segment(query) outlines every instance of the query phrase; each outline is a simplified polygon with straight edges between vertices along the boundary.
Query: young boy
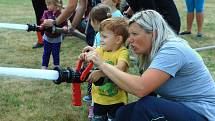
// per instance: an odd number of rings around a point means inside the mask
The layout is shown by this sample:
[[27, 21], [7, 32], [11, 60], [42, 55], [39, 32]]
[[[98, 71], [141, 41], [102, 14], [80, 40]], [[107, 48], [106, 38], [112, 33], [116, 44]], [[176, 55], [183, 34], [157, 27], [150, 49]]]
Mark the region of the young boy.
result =
[[[100, 36], [101, 36], [100, 48], [96, 48], [95, 51], [97, 51], [102, 58], [108, 63], [115, 65], [118, 69], [125, 71], [127, 71], [129, 64], [129, 59], [128, 50], [124, 45], [129, 35], [128, 32], [128, 24], [126, 20], [120, 17], [116, 17], [114, 18], [109, 18], [102, 21], [99, 27]], [[98, 70], [94, 70], [89, 76], [87, 80], [92, 80], [93, 84], [92, 89], [92, 96], [94, 103], [94, 110], [93, 108], [94, 114], [93, 121], [111, 121], [114, 119], [116, 111], [119, 107], [126, 104], [127, 102], [127, 93], [123, 90], [122, 90], [114, 84], [111, 80], [106, 77], [102, 71]], [[79, 56], [84, 60], [85, 59], [84, 57], [85, 53], [83, 53]]]
[[[102, 0], [102, 3], [99, 4], [92, 8], [92, 10], [90, 12], [90, 21], [92, 28], [93, 26], [94, 31], [96, 31], [97, 32], [94, 38], [94, 42], [93, 47], [89, 46], [87, 46], [84, 50], [85, 52], [85, 49], [93, 49], [97, 47], [100, 47], [100, 33], [98, 31], [99, 27], [98, 29], [100, 23], [104, 20], [111, 17], [123, 17], [123, 15], [121, 13], [116, 7], [118, 4], [119, 3], [115, 0]], [[88, 92], [89, 92], [87, 97], [86, 95], [83, 99], [86, 101], [92, 100], [91, 99], [90, 95], [91, 96], [90, 92], [91, 94], [90, 88], [91, 90], [91, 83], [88, 84], [88, 90], [89, 88]]]
[[[59, 66], [60, 57], [59, 52], [60, 54], [60, 49], [62, 38], [62, 34], [55, 33], [49, 32], [45, 32], [44, 36], [43, 34], [44, 44], [44, 50], [42, 60], [42, 69], [47, 69], [48, 67], [50, 56], [52, 52], [54, 65], [55, 67]], [[61, 13], [62, 5], [62, 1], [60, 0], [45, 0], [48, 10], [46, 11], [44, 11], [41, 21], [43, 21], [45, 19], [53, 19], [55, 20]], [[67, 29], [67, 22], [65, 21], [60, 25], [56, 27], [60, 27], [64, 28], [65, 32]]]

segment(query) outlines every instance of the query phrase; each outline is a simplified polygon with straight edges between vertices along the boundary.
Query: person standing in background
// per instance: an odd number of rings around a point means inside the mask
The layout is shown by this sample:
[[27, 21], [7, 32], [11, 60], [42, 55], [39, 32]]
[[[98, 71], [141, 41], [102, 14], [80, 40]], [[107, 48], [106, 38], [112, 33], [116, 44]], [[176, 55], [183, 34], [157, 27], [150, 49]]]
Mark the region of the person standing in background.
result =
[[197, 37], [202, 37], [203, 35], [202, 30], [203, 26], [204, 10], [204, 1], [206, 0], [184, 0], [186, 1], [187, 11], [187, 30], [183, 32], [180, 33], [180, 35], [182, 35], [191, 34], [192, 32], [192, 26], [194, 18], [194, 8], [196, 11], [196, 15], [197, 29], [198, 33], [197, 31]]
[[[44, 10], [47, 10], [46, 3], [45, 5], [45, 0], [32, 0], [32, 4], [35, 12], [36, 18], [36, 22], [38, 26], [39, 24], [40, 26], [41, 22], [40, 20], [43, 14]], [[37, 41], [33, 46], [32, 48], [35, 49], [33, 48], [38, 48], [43, 47], [43, 40], [42, 38], [43, 32], [36, 32], [37, 36]]]
[[163, 17], [174, 31], [177, 34], [179, 34], [180, 30], [181, 23], [179, 14], [176, 6], [173, 0], [126, 0], [130, 7], [129, 9], [133, 11], [133, 13], [135, 13], [142, 10], [147, 10], [149, 9], [154, 10], [161, 14]]

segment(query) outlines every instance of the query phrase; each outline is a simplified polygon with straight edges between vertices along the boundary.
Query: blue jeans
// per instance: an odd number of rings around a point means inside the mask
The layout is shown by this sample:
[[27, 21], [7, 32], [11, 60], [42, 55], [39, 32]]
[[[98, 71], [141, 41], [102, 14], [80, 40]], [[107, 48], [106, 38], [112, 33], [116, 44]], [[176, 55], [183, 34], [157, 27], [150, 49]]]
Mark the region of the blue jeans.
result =
[[175, 102], [170, 101], [165, 99], [152, 96], [147, 96], [141, 99], [136, 102], [120, 107], [117, 112], [115, 117], [115, 121], [207, 121], [207, 119], [203, 116], [189, 108], [182, 104]]
[[60, 54], [59, 56], [61, 43], [62, 42], [58, 43], [51, 43], [44, 40], [44, 50], [42, 60], [42, 66], [48, 67], [50, 57], [51, 53], [53, 57], [53, 61], [54, 65], [59, 65], [60, 61], [59, 63], [60, 59]]

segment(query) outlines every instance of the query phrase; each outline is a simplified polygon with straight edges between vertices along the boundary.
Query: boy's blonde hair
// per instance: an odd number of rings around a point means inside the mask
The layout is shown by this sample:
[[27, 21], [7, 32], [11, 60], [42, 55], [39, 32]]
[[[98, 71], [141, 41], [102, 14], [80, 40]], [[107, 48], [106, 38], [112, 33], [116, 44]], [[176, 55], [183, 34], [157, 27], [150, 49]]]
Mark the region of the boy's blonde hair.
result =
[[63, 8], [63, 1], [61, 0], [45, 0], [46, 4], [46, 5], [51, 3], [59, 7], [59, 8]]
[[108, 30], [112, 31], [115, 35], [119, 35], [123, 37], [123, 42], [125, 42], [129, 36], [128, 27], [128, 20], [124, 18], [120, 17], [112, 17], [114, 18], [109, 18], [102, 21], [99, 27], [99, 32], [106, 30]]
[[96, 6], [91, 9], [90, 13], [90, 17], [91, 21], [95, 21], [99, 22], [99, 23], [105, 19], [112, 17], [111, 16], [111, 8], [108, 6], [104, 4], [100, 4], [102, 3], [96, 5]]

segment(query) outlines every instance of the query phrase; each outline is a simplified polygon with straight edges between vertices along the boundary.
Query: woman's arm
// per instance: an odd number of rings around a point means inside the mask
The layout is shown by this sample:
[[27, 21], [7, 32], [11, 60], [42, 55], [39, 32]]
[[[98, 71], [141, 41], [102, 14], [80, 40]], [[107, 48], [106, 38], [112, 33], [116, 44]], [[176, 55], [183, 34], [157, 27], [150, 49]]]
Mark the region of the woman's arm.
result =
[[87, 53], [87, 60], [93, 61], [95, 65], [97, 65], [100, 70], [107, 76], [116, 84], [121, 88], [130, 93], [135, 95], [139, 97], [142, 97], [150, 93], [160, 86], [166, 81], [170, 78], [170, 75], [162, 71], [155, 69], [148, 69], [140, 76], [129, 74], [125, 72], [124, 72], [117, 68], [111, 65], [104, 62], [95, 51], [94, 51]]
[[65, 9], [56, 20], [56, 24], [58, 25], [65, 21], [66, 20], [71, 16], [71, 14], [75, 9], [77, 5], [77, 0], [68, 0], [68, 3]]
[[[100, 70], [96, 70], [91, 73], [86, 81], [94, 80], [92, 81], [94, 82], [98, 81], [101, 77], [105, 77], [106, 76], [104, 72]], [[128, 64], [124, 61], [119, 61], [115, 67], [122, 71], [126, 71], [128, 68]]]
[[99, 66], [99, 69], [103, 71], [111, 80], [121, 88], [134, 95], [141, 97], [145, 96], [152, 92], [157, 88], [163, 84], [164, 82], [170, 78], [170, 75], [162, 71], [155, 69], [148, 69], [140, 76], [129, 74], [122, 71], [109, 64], [105, 63], [104, 63]]
[[77, 7], [76, 12], [71, 24], [72, 28], [75, 29], [80, 22], [84, 14], [87, 7], [87, 0], [79, 0], [79, 3]]

